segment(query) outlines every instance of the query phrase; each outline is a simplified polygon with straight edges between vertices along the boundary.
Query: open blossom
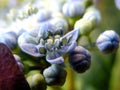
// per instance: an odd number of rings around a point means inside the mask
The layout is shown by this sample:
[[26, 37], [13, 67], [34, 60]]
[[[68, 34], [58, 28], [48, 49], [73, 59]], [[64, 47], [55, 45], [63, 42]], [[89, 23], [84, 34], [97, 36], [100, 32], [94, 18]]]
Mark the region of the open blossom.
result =
[[46, 56], [46, 60], [50, 63], [52, 64], [56, 64], [63, 63], [64, 62], [64, 58], [62, 56], [63, 54], [68, 53], [72, 51], [73, 51], [76, 46], [76, 40], [78, 36], [78, 30], [74, 30], [66, 34], [64, 33], [64, 29], [62, 27], [58, 27], [57, 25], [57, 27], [49, 23], [48, 23], [41, 25], [39, 29], [28, 32], [23, 33], [20, 37], [19, 35], [18, 42], [19, 46], [23, 52], [27, 53], [28, 54], [33, 56], [38, 57]]

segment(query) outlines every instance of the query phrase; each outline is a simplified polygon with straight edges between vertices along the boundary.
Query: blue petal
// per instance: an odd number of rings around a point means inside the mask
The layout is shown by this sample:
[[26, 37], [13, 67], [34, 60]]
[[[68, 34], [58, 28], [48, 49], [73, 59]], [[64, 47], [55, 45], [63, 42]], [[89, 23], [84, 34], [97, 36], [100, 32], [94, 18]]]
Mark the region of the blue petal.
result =
[[[76, 42], [77, 38], [78, 38], [79, 30], [77, 29], [75, 30], [73, 30], [65, 35], [61, 38], [60, 37], [61, 42], [65, 37], [68, 41], [67, 44], [70, 44], [72, 42]], [[69, 41], [69, 39], [70, 39], [70, 40]]]
[[20, 46], [21, 50], [26, 53], [32, 56], [39, 57], [45, 56], [43, 55], [45, 54], [40, 54], [39, 49], [35, 46], [37, 45], [31, 44], [24, 44]]
[[66, 41], [65, 45], [61, 46], [61, 47], [58, 51], [58, 53], [62, 54], [63, 53], [67, 53], [72, 51], [72, 49], [73, 51], [76, 46], [76, 40], [78, 36], [79, 31], [78, 30], [74, 30], [68, 33], [64, 36], [61, 38], [60, 37], [61, 42], [65, 37], [67, 39], [67, 43]]
[[51, 63], [52, 64], [60, 64], [64, 62], [64, 58], [61, 56], [56, 52], [52, 52], [48, 54], [47, 54], [46, 58], [47, 62]]
[[54, 18], [50, 20], [50, 23], [56, 26], [57, 30], [60, 30], [58, 29], [62, 30], [63, 34], [65, 34], [68, 29], [68, 24], [66, 20], [61, 18]]
[[53, 25], [49, 23], [44, 23], [43, 25], [42, 23], [39, 29], [38, 36], [41, 37], [46, 38], [50, 35], [48, 34], [54, 34], [56, 29], [57, 28]]
[[76, 42], [73, 42], [71, 45], [63, 47], [63, 48], [58, 50], [57, 52], [61, 55], [65, 53], [67, 53], [71, 52], [75, 49], [76, 45]]
[[19, 46], [25, 43], [37, 44], [39, 40], [38, 38], [32, 36], [27, 32], [24, 33], [18, 37], [18, 44]]
[[[39, 39], [36, 38], [30, 35], [29, 35], [29, 33], [26, 32], [26, 33], [23, 33], [22, 35], [19, 36], [19, 38], [18, 38], [18, 44], [21, 50], [26, 53], [33, 56], [32, 56], [41, 57], [41, 56], [44, 56], [44, 54], [40, 54], [40, 52], [39, 52], [39, 47], [41, 46], [38, 44], [38, 41]], [[42, 44], [41, 47], [42, 47]], [[39, 47], [38, 46], [39, 45]], [[38, 45], [37, 44], [38, 44]]]

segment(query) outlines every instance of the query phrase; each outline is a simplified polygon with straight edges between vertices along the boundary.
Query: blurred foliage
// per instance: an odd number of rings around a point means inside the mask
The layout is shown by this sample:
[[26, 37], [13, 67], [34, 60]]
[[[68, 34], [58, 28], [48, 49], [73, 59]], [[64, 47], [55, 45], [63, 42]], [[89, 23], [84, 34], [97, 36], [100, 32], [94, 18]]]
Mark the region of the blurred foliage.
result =
[[[79, 75], [82, 80], [83, 83], [82, 88], [81, 90], [120, 90], [120, 84], [119, 86], [120, 80], [120, 57], [119, 53], [120, 51], [119, 49], [117, 53], [113, 53], [108, 55], [105, 55], [99, 52], [95, 51], [92, 52], [92, 62], [90, 70], [89, 70], [85, 73], [81, 75]], [[101, 12], [102, 19], [101, 22], [100, 26], [96, 29], [98, 29], [97, 32], [98, 33], [99, 33], [105, 30], [112, 30], [110, 29], [115, 30], [120, 36], [120, 26], [119, 28], [120, 20], [120, 12], [116, 7], [114, 3], [114, 0], [100, 0], [98, 6]], [[93, 35], [96, 33], [92, 34]]]

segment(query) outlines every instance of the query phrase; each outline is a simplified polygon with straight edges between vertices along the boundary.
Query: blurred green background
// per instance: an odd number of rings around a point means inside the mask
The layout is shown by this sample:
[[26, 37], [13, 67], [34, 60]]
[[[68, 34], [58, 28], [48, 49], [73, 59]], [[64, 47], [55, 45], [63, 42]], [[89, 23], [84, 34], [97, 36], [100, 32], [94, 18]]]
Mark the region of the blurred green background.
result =
[[[76, 73], [72, 70], [70, 68], [66, 69], [68, 70], [68, 75], [66, 81], [66, 82], [63, 87], [60, 88], [56, 87], [48, 87], [48, 90], [120, 90], [120, 47], [116, 53], [108, 54], [106, 55], [96, 50], [91, 50], [92, 57], [92, 61], [90, 69], [85, 72], [86, 73], [80, 74]], [[115, 5], [114, 0], [99, 0], [98, 7], [100, 10], [102, 18], [101, 23], [96, 29], [96, 30], [92, 32], [91, 37], [95, 35], [93, 34], [96, 34], [96, 37], [102, 32], [105, 30], [111, 30], [109, 29], [115, 30], [120, 36], [120, 10], [117, 9]], [[1, 19], [8, 10], [9, 9], [23, 4], [31, 0], [0, 0], [0, 17]], [[8, 1], [14, 1], [13, 5], [10, 5], [12, 4]], [[96, 38], [93, 38], [93, 42], [95, 39]]]

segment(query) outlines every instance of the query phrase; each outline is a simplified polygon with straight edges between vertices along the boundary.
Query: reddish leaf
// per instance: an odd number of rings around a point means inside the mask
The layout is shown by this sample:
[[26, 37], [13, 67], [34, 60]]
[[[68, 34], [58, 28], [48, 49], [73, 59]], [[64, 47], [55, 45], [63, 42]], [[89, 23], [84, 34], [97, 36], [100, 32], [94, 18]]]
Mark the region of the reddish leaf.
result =
[[5, 44], [1, 43], [0, 44], [0, 90], [30, 90], [30, 88], [24, 76], [23, 72], [21, 72], [19, 68], [15, 59], [10, 50]]

